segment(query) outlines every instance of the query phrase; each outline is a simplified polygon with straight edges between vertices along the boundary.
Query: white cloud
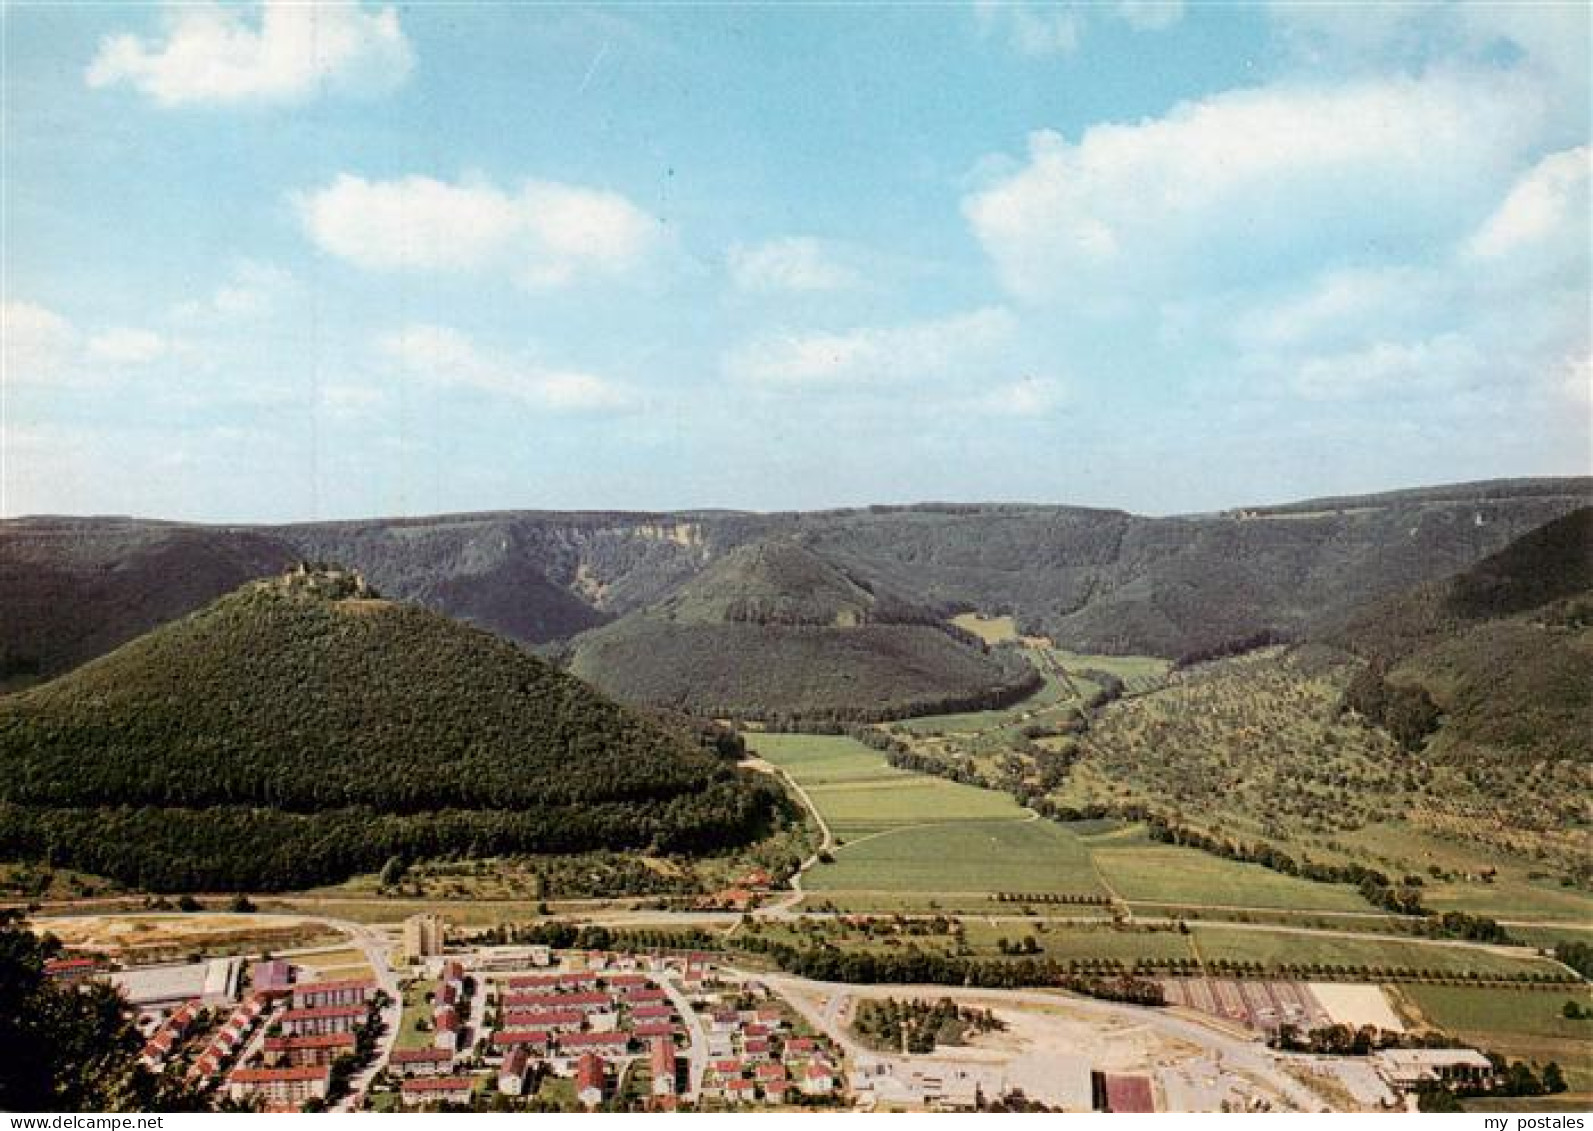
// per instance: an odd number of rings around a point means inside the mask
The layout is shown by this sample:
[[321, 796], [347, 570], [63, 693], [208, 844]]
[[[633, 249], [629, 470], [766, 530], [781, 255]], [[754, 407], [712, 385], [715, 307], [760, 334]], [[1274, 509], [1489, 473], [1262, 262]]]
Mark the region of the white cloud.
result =
[[863, 281], [857, 271], [843, 261], [842, 251], [824, 241], [806, 237], [787, 237], [753, 245], [736, 244], [729, 252], [728, 264], [732, 280], [739, 289], [752, 292], [823, 292], [854, 288]]
[[306, 99], [326, 86], [357, 93], [385, 91], [401, 83], [413, 68], [413, 53], [393, 8], [367, 9], [356, 3], [265, 0], [255, 22], [246, 9], [218, 4], [170, 5], [165, 9], [165, 36], [157, 42], [126, 33], [104, 39], [85, 76], [89, 86], [98, 88], [127, 83], [161, 105], [170, 107], [193, 103], [292, 102]]
[[658, 224], [620, 193], [542, 181], [529, 181], [515, 194], [481, 181], [453, 184], [419, 176], [384, 182], [343, 174], [325, 188], [294, 198], [306, 230], [319, 247], [366, 270], [505, 271], [530, 287], [562, 284], [584, 273], [620, 274], [640, 266], [662, 242]]
[[1335, 87], [1271, 87], [1234, 91], [1179, 105], [1163, 117], [1134, 123], [1093, 125], [1075, 144], [1048, 130], [1031, 135], [1027, 163], [964, 199], [965, 214], [1008, 288], [1023, 298], [1096, 297], [1132, 283], [1137, 301], [1182, 289], [1195, 279], [1207, 290], [1294, 272], [1302, 265], [1364, 253], [1366, 248], [1450, 238], [1456, 227], [1492, 200], [1534, 135], [1542, 107], [1531, 87], [1460, 76], [1419, 79], [1393, 78]]
[[948, 318], [889, 327], [866, 327], [838, 333], [794, 333], [767, 338], [744, 345], [726, 356], [725, 371], [734, 379], [770, 388], [855, 387], [926, 382], [966, 373], [971, 368], [987, 364], [989, 351], [1010, 341], [1017, 327], [1012, 313], [1000, 308], [988, 308]]
[[1553, 241], [1556, 247], [1586, 260], [1588, 246], [1589, 176], [1593, 150], [1585, 146], [1549, 155], [1519, 179], [1504, 201], [1467, 244], [1467, 253], [1478, 260], [1492, 260]]
[[91, 337], [87, 345], [87, 354], [91, 361], [116, 365], [145, 365], [160, 359], [168, 353], [171, 345], [163, 335], [146, 329], [123, 327], [107, 329]]
[[498, 395], [512, 397], [542, 408], [557, 411], [622, 410], [633, 406], [635, 397], [624, 385], [585, 372], [548, 368], [525, 361], [500, 357], [481, 350], [467, 335], [448, 327], [420, 324], [379, 339], [378, 350], [412, 375], [435, 385], [467, 387]]
[[19, 384], [43, 382], [57, 376], [70, 361], [77, 347], [77, 333], [67, 319], [46, 308], [30, 302], [9, 300], [0, 306], [0, 347], [3, 351], [5, 380]]
[[1296, 348], [1318, 348], [1345, 340], [1396, 332], [1449, 316], [1457, 288], [1448, 283], [1448, 273], [1402, 266], [1333, 269], [1313, 279], [1302, 289], [1272, 300], [1249, 304], [1232, 318], [1234, 342], [1247, 351], [1267, 351]]
[[1474, 341], [1459, 333], [1448, 333], [1429, 339], [1410, 342], [1380, 342], [1352, 351], [1309, 358], [1295, 369], [1291, 382], [1298, 393], [1307, 399], [1322, 400], [1348, 399], [1370, 394], [1398, 397], [1412, 394], [1451, 393], [1477, 385], [1488, 369], [1487, 358]]
[[223, 321], [240, 321], [266, 318], [276, 313], [287, 298], [296, 292], [297, 282], [290, 271], [269, 263], [247, 259], [239, 262], [227, 279], [205, 298], [185, 301], [175, 305], [170, 312], [172, 320], [186, 326]]

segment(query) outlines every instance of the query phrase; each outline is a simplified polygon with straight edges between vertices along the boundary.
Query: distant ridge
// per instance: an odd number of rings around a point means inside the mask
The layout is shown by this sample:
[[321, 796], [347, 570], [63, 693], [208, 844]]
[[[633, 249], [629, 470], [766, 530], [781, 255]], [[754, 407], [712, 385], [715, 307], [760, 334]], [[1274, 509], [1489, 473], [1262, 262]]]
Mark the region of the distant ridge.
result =
[[202, 526], [123, 519], [32, 518], [0, 521], [0, 690], [68, 670], [255, 577], [270, 575], [300, 557], [344, 562], [363, 571], [381, 591], [483, 627], [526, 646], [552, 645], [664, 600], [734, 548], [770, 539], [793, 539], [848, 575], [922, 608], [1012, 613], [1025, 632], [1048, 635], [1077, 650], [1184, 656], [1262, 634], [1295, 638], [1375, 600], [1463, 569], [1538, 526], [1593, 501], [1593, 479], [1567, 478], [1491, 481], [1233, 509], [1219, 514], [1146, 518], [1119, 511], [1064, 506], [934, 503], [771, 514], [710, 510], [670, 513], [513, 511], [272, 526]]

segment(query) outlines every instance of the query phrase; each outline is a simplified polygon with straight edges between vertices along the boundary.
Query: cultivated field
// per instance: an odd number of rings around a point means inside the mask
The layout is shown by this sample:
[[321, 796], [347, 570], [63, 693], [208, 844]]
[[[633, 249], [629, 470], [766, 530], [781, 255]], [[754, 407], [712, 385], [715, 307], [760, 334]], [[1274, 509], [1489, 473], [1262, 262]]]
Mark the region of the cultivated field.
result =
[[1564, 1068], [1572, 1091], [1593, 1091], [1593, 1019], [1568, 1020], [1562, 1011], [1566, 1002], [1573, 1001], [1585, 1011], [1593, 1008], [1593, 995], [1586, 990], [1481, 990], [1465, 987], [1411, 985], [1398, 988], [1403, 1011], [1413, 1022], [1428, 1024], [1467, 1041], [1514, 1058], [1543, 1062], [1555, 1060]]

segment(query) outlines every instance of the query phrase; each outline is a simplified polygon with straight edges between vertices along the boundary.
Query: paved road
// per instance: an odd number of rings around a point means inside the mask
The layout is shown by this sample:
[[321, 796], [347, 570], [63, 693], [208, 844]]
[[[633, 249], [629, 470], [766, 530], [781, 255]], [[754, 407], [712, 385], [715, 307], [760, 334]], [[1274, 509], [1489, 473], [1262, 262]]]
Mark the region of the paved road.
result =
[[686, 1098], [695, 1098], [700, 1091], [708, 1060], [707, 1037], [697, 1013], [691, 1006], [682, 989], [671, 976], [663, 975], [658, 979], [687, 1028], [690, 1043], [688, 1050], [688, 1082]]
[[324, 919], [319, 921], [348, 933], [353, 944], [363, 951], [381, 990], [386, 993], [389, 1002], [382, 1012], [383, 1031], [370, 1064], [350, 1079], [348, 1095], [334, 1109], [342, 1111], [357, 1110], [360, 1102], [374, 1077], [386, 1064], [396, 1042], [402, 1018], [402, 996], [397, 976], [387, 961], [392, 941], [380, 930], [369, 925], [339, 920]]

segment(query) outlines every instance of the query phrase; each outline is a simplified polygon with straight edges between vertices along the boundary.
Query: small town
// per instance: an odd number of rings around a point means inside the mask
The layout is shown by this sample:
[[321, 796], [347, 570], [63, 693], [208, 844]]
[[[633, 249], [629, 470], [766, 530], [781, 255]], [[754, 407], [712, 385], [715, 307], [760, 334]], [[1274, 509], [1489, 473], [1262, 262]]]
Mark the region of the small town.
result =
[[[276, 1112], [436, 1110], [513, 1111], [1041, 1110], [1060, 1111], [1321, 1110], [1321, 1085], [1364, 1110], [1401, 1110], [1430, 1082], [1486, 1082], [1495, 1067], [1470, 1048], [1380, 1048], [1368, 1056], [1338, 1057], [1277, 1051], [1280, 1032], [1336, 1025], [1387, 1033], [1399, 1026], [1377, 987], [1168, 978], [1168, 1009], [1151, 1009], [1055, 994], [902, 989], [908, 1014], [932, 1000], [995, 1004], [983, 1015], [950, 1005], [950, 1018], [983, 1016], [979, 1030], [996, 1036], [915, 1048], [904, 1014], [884, 1043], [863, 1039], [861, 1002], [897, 1004], [874, 986], [840, 986], [729, 965], [723, 955], [692, 951], [559, 949], [544, 945], [484, 945], [459, 939], [440, 916], [423, 912], [389, 928], [359, 926], [355, 949], [325, 947], [122, 966], [105, 955], [72, 954], [50, 961], [46, 973], [57, 981], [109, 980], [137, 1012], [145, 1066], [209, 1089], [222, 1109]], [[1112, 1010], [1111, 1018], [1047, 1030], [1044, 1016], [1073, 1005]]]

